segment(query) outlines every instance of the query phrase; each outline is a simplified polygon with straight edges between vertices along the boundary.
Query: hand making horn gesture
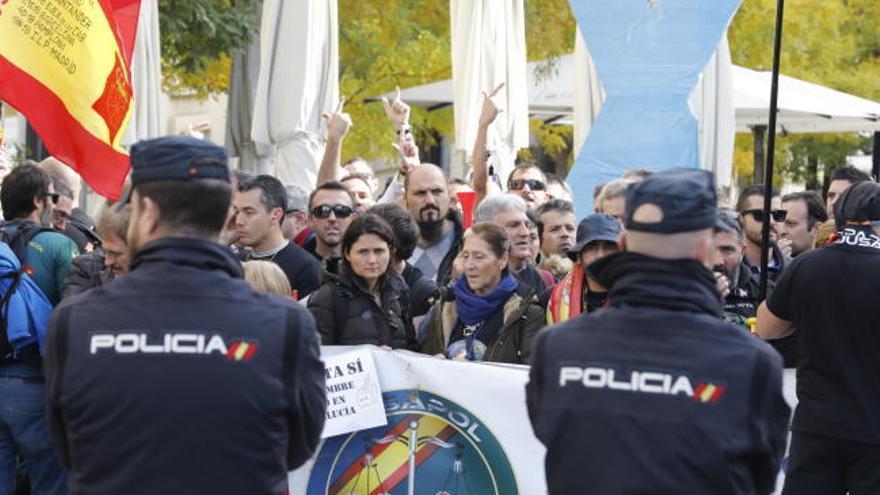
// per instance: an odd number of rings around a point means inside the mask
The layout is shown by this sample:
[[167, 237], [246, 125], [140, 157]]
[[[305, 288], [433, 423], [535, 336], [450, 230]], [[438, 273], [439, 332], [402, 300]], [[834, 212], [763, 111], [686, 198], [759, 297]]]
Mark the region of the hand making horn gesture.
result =
[[504, 87], [505, 83], [501, 82], [491, 93], [488, 94], [484, 91], [482, 92], [483, 100], [479, 122], [480, 126], [487, 126], [491, 124], [503, 110], [498, 107], [494, 99]]
[[353, 124], [349, 114], [343, 112], [345, 97], [341, 97], [339, 102], [335, 110], [332, 114], [326, 112], [322, 114], [327, 130], [328, 139], [341, 140], [347, 133]]
[[401, 143], [392, 143], [392, 145], [397, 151], [400, 157], [400, 167], [399, 171], [401, 176], [405, 176], [415, 168], [420, 166], [419, 149], [417, 145], [414, 142], [401, 140]]
[[403, 126], [409, 126], [410, 107], [401, 100], [401, 92], [399, 86], [396, 89], [396, 93], [394, 99], [390, 102], [383, 95], [382, 100], [386, 115], [392, 122], [396, 130], [400, 130]]

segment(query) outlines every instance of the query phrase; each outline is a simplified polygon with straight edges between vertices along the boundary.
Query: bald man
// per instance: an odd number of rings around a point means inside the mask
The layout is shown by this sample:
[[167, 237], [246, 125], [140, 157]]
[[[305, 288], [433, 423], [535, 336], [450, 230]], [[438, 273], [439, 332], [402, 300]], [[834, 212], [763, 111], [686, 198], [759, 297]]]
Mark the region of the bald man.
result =
[[448, 191], [447, 180], [442, 170], [433, 164], [423, 164], [410, 171], [406, 177], [404, 196], [407, 210], [418, 225], [420, 233], [417, 245], [409, 262], [440, 286], [444, 285], [450, 280], [453, 262], [461, 247], [463, 229], [460, 216], [450, 209], [450, 196]]

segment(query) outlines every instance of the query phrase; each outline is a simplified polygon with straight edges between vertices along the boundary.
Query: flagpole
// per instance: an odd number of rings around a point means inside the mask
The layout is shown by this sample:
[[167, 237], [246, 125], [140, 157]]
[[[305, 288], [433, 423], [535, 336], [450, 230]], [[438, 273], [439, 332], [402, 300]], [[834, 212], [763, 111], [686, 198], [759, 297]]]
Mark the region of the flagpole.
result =
[[784, 0], [777, 0], [776, 21], [775, 29], [770, 106], [767, 145], [767, 151], [764, 181], [764, 202], [763, 207], [764, 221], [762, 225], [762, 243], [759, 294], [759, 300], [765, 300], [767, 291], [770, 238], [770, 213], [772, 196], [776, 133], [776, 125], [778, 106], [778, 95], [780, 63], [784, 10]]

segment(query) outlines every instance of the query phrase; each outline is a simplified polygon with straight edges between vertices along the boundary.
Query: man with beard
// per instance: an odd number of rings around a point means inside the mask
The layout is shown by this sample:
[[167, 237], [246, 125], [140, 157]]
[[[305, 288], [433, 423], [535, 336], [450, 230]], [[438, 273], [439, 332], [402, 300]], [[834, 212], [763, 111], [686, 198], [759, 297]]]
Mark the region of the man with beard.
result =
[[744, 258], [745, 241], [737, 213], [728, 209], [719, 209], [719, 216], [713, 231], [715, 251], [713, 269], [717, 277], [721, 276], [726, 278], [727, 294], [721, 294], [724, 298], [724, 311], [741, 317], [743, 321], [756, 316], [757, 308], [760, 302], [758, 298], [759, 294], [758, 279], [743, 262]]
[[[745, 261], [751, 272], [756, 276], [760, 276], [762, 236], [764, 217], [763, 205], [764, 201], [764, 185], [754, 185], [746, 188], [741, 192], [737, 202], [736, 209], [743, 221], [743, 228], [746, 240], [745, 245]], [[782, 207], [778, 191], [773, 190], [771, 199], [770, 224], [770, 238], [768, 270], [768, 279], [775, 282], [782, 272], [788, 262], [791, 251], [791, 241], [778, 237], [782, 222], [786, 220], [787, 212]]]
[[532, 341], [530, 377], [526, 389], [527, 409], [536, 436], [546, 447], [545, 468], [549, 494], [583, 493], [586, 481], [590, 493], [742, 493], [767, 494], [773, 491], [785, 449], [789, 410], [782, 393], [782, 362], [768, 345], [721, 319], [722, 303], [710, 268], [713, 260], [713, 227], [717, 218], [715, 183], [710, 171], [668, 170], [629, 186], [626, 196], [621, 250], [591, 263], [587, 272], [609, 291], [607, 308], [543, 329]]
[[453, 262], [461, 247], [463, 232], [460, 217], [450, 210], [450, 200], [446, 178], [440, 168], [432, 164], [423, 164], [409, 171], [404, 183], [406, 207], [409, 213], [415, 220], [419, 228], [419, 240], [409, 262], [442, 288], [450, 280]]
[[[44, 410], [45, 391], [42, 361], [37, 341], [14, 352], [3, 326], [0, 338], [0, 493], [12, 493], [16, 472], [17, 456], [23, 461], [34, 493], [60, 494], [65, 493], [66, 478], [58, 458], [53, 449], [48, 425]], [[71, 262], [79, 253], [73, 241], [66, 236], [49, 228], [53, 215], [53, 204], [58, 198], [48, 174], [36, 166], [25, 164], [17, 167], [3, 180], [0, 195], [3, 210], [9, 220], [1, 226], [2, 240], [7, 243], [19, 259], [23, 271], [31, 277], [53, 306], [59, 302]], [[4, 306], [3, 317], [11, 315]]]
[[312, 193], [309, 199], [309, 220], [316, 235], [312, 243], [308, 243], [303, 247], [319, 260], [323, 260], [329, 257], [337, 257], [342, 256], [341, 245], [343, 234], [353, 218], [355, 201], [349, 189], [342, 183], [335, 181], [330, 181], [319, 185]]
[[249, 259], [273, 262], [283, 270], [291, 286], [296, 292], [298, 297], [305, 297], [318, 288], [320, 266], [308, 252], [283, 236], [282, 225], [287, 204], [287, 195], [284, 187], [278, 179], [268, 175], [262, 175], [242, 181], [239, 185], [238, 191], [234, 196], [235, 225], [239, 245], [252, 249]]
[[127, 245], [131, 255], [130, 272], [114, 282], [68, 299], [58, 307], [49, 324], [45, 354], [47, 394], [56, 450], [69, 472], [71, 493], [110, 494], [133, 493], [259, 493], [280, 495], [288, 492], [288, 472], [303, 464], [315, 451], [324, 422], [326, 406], [324, 368], [320, 360], [315, 321], [307, 309], [290, 299], [256, 293], [242, 278], [242, 267], [230, 250], [218, 242], [232, 199], [226, 151], [204, 140], [178, 136], [138, 142], [131, 149], [132, 193], [119, 204], [132, 203]]

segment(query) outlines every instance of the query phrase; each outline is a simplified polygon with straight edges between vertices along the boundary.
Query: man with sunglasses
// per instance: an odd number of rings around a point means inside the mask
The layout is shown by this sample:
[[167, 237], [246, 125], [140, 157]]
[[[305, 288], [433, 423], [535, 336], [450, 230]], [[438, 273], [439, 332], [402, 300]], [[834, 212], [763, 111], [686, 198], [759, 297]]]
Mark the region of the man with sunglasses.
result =
[[547, 179], [545, 174], [534, 162], [527, 162], [517, 166], [511, 173], [508, 178], [507, 187], [510, 192], [519, 196], [525, 201], [529, 209], [533, 210], [543, 204], [547, 199]]
[[[764, 185], [754, 185], [746, 188], [741, 192], [737, 202], [736, 208], [742, 219], [745, 238], [745, 262], [755, 276], [760, 275], [762, 236], [762, 231], [764, 219]], [[770, 238], [768, 270], [768, 279], [775, 282], [782, 272], [788, 262], [791, 251], [791, 240], [780, 238], [779, 233], [787, 215], [786, 210], [782, 209], [781, 199], [778, 192], [774, 190], [771, 198], [770, 225]]]
[[20, 239], [22, 235], [30, 241], [22, 244], [27, 246], [25, 259], [19, 260], [53, 305], [60, 301], [62, 291], [72, 259], [79, 255], [79, 251], [75, 243], [66, 235], [51, 231], [54, 207], [59, 200], [59, 196], [54, 190], [51, 179], [46, 172], [33, 165], [23, 165], [15, 168], [4, 180], [0, 192], [4, 214], [8, 220], [2, 225], [3, 237]]
[[312, 193], [309, 199], [309, 218], [316, 235], [313, 243], [305, 246], [308, 251], [320, 261], [330, 257], [337, 257], [342, 256], [341, 245], [343, 235], [348, 226], [353, 219], [355, 212], [354, 208], [355, 202], [351, 192], [346, 185], [336, 181], [330, 181], [319, 185]]
[[[12, 350], [4, 329], [0, 338], [0, 448], [0, 493], [11, 493], [16, 471], [16, 457], [20, 456], [26, 467], [34, 493], [66, 493], [66, 477], [53, 447], [46, 417], [44, 375], [40, 353], [36, 343], [24, 347], [12, 358]], [[2, 226], [2, 238], [13, 249], [22, 266], [54, 306], [59, 302], [71, 262], [79, 253], [75, 243], [68, 237], [51, 229], [53, 205], [58, 199], [48, 174], [35, 165], [25, 164], [14, 169], [3, 181], [0, 190], [0, 202], [7, 220]]]
[[287, 193], [279, 180], [269, 175], [261, 175], [256, 177], [242, 181], [233, 199], [236, 230], [239, 245], [252, 249], [250, 259], [270, 261], [279, 266], [284, 272], [298, 297], [303, 297], [312, 293], [319, 285], [319, 264], [301, 248], [284, 237], [282, 226], [287, 204]]

